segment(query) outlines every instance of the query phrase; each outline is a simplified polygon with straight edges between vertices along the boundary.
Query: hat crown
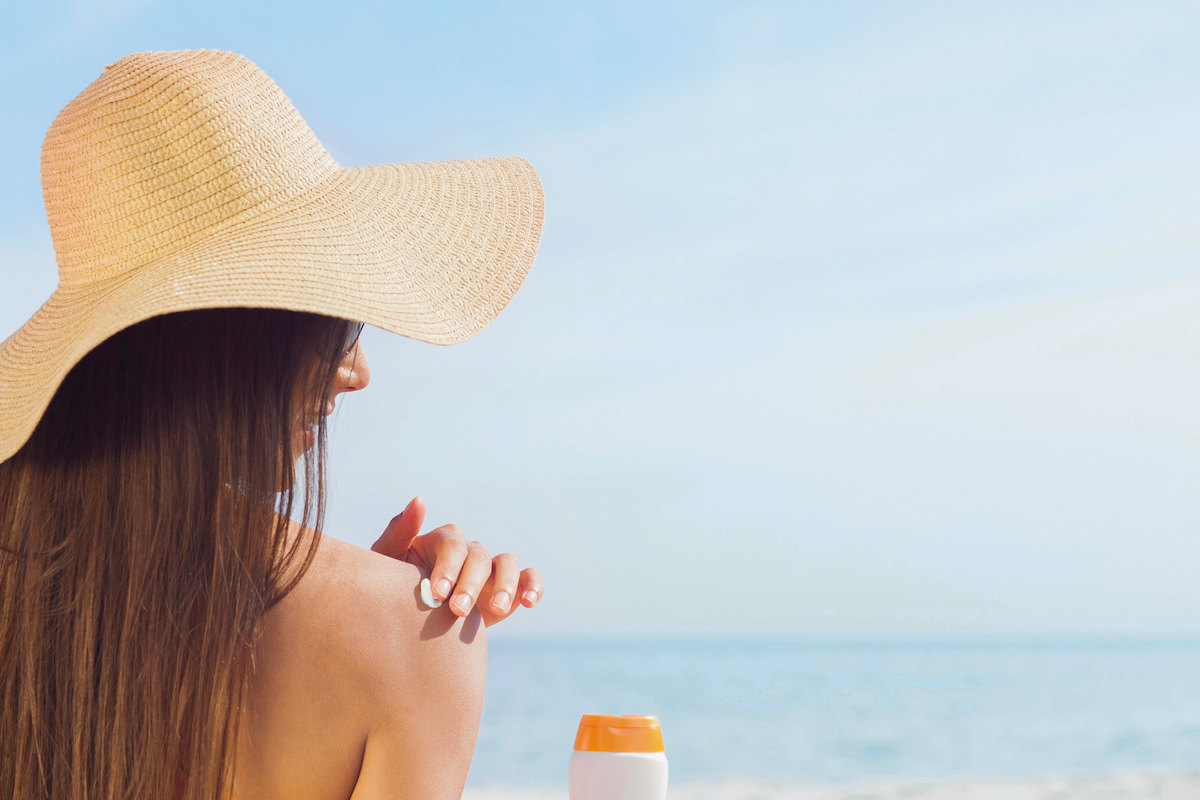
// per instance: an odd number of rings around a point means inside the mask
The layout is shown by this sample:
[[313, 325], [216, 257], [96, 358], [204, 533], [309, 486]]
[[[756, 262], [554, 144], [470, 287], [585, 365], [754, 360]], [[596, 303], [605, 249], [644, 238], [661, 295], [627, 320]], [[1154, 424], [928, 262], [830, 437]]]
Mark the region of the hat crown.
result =
[[111, 66], [62, 110], [47, 132], [42, 151], [43, 192], [63, 288], [81, 287], [116, 278], [153, 261], [162, 261], [218, 234], [224, 228], [308, 190], [337, 170], [337, 165], [278, 86], [250, 60], [231, 52], [203, 50], [139, 53], [127, 56]]

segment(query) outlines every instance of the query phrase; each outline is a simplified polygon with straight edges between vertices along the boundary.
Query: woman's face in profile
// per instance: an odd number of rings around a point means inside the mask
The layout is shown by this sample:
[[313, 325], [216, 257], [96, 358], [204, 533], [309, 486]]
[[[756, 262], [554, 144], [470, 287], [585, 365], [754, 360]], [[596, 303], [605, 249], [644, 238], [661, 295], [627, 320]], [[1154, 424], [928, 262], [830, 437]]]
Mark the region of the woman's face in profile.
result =
[[[321, 407], [311, 411], [322, 416], [328, 416], [334, 411], [339, 394], [364, 389], [370, 383], [370, 369], [361, 342], [355, 337], [341, 359], [329, 394]], [[316, 437], [313, 425], [305, 423], [305, 418], [313, 419], [309, 414], [305, 414], [297, 424], [297, 433], [293, 445], [293, 451], [297, 457], [314, 446]]]

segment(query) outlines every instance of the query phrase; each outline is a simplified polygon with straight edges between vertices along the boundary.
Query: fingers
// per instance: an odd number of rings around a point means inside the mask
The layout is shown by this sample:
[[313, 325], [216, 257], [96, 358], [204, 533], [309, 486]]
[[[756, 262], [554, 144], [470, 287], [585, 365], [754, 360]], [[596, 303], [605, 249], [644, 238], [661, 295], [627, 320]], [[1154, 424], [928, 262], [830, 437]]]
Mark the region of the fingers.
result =
[[514, 597], [518, 597], [518, 586], [521, 576], [518, 560], [512, 554], [504, 553], [492, 559], [492, 592], [488, 604], [488, 609], [493, 615], [506, 616], [513, 606]]
[[439, 599], [445, 601], [449, 599], [456, 583], [461, 581], [462, 573], [471, 555], [471, 543], [468, 543], [457, 525], [447, 524], [433, 530], [423, 537], [425, 546], [432, 556], [431, 579], [433, 593]]
[[402, 512], [390, 521], [382, 534], [371, 547], [371, 550], [393, 558], [402, 559], [410, 548], [414, 539], [419, 535], [424, 519], [426, 509], [424, 499], [415, 496]]
[[527, 568], [521, 572], [519, 590], [520, 603], [527, 608], [532, 608], [539, 602], [544, 592], [543, 582], [539, 571], [534, 568]]
[[490, 596], [485, 606], [481, 600], [480, 606], [486, 626], [490, 626], [506, 619], [522, 606], [532, 608], [540, 599], [543, 592], [542, 578], [536, 569], [530, 568], [517, 572], [518, 563], [515, 557], [510, 554], [503, 554], [493, 559], [493, 580], [484, 589], [484, 597]]
[[[459, 616], [464, 616], [470, 612], [492, 575], [492, 561], [486, 548], [479, 542], [473, 541], [467, 544], [467, 555], [458, 574], [457, 584], [453, 587], [453, 594], [450, 598], [449, 603], [452, 612]], [[441, 582], [435, 579], [434, 584], [436, 595]]]
[[540, 600], [544, 590], [540, 573], [534, 568], [521, 569], [516, 557], [508, 552], [492, 558], [485, 546], [476, 541], [469, 542], [456, 524], [444, 525], [423, 535], [419, 534], [427, 512], [424, 500], [418, 497], [412, 500], [401, 514], [391, 520], [371, 549], [386, 556], [407, 561], [430, 571], [431, 590], [437, 599], [447, 603], [455, 616], [465, 616], [478, 604], [488, 625], [505, 619], [522, 606], [532, 609]]

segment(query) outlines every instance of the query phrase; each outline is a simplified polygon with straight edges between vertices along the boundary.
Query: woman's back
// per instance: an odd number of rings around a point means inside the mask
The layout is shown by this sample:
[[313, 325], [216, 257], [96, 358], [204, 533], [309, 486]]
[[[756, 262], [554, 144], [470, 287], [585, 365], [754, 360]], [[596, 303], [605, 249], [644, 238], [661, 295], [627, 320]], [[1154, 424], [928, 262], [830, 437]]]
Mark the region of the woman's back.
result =
[[235, 752], [237, 724], [264, 615], [302, 574], [317, 540], [296, 540], [286, 522], [292, 513], [320, 521], [320, 449], [304, 471], [306, 485], [296, 485], [301, 433], [319, 422], [313, 398], [328, 398], [346, 334], [346, 322], [288, 311], [221, 309], [159, 316], [121, 331], [98, 346], [68, 373], [24, 447], [0, 464], [0, 560], [4, 591], [0, 598], [0, 722], [6, 745], [0, 753], [0, 780], [20, 798], [107, 796], [219, 796], [224, 791]]
[[[418, 567], [315, 534], [278, 511], [312, 512], [311, 503], [294, 504], [296, 473], [290, 461], [309, 445], [301, 435], [316, 430], [313, 457], [303, 473], [319, 498], [324, 417], [337, 394], [364, 386], [370, 375], [356, 348], [335, 370], [297, 369], [295, 352], [343, 352], [346, 324], [291, 312], [235, 309], [170, 315], [125, 330], [96, 349], [69, 375], [27, 446], [0, 466], [0, 529], [5, 588], [0, 600], [4, 728], [11, 733], [1, 766], [16, 796], [234, 796], [240, 798], [452, 798], [462, 795], [483, 698], [486, 644], [478, 612], [464, 618], [420, 604]], [[277, 363], [254, 372], [245, 367], [272, 352]], [[316, 376], [289, 382], [287, 374]]]

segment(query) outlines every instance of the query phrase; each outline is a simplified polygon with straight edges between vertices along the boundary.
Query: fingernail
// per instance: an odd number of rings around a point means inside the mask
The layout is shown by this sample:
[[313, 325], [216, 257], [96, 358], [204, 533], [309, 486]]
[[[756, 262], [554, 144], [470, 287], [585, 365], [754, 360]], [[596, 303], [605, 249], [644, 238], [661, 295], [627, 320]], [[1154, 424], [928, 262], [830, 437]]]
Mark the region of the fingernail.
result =
[[501, 591], [493, 596], [491, 604], [494, 610], [501, 613], [508, 611], [511, 603], [509, 593]]
[[536, 604], [539, 598], [538, 593], [532, 590], [528, 590], [523, 596], [523, 600], [530, 605]]
[[436, 593], [440, 598], [445, 599], [449, 597], [452, 589], [452, 584], [448, 579], [443, 578], [438, 580], [435, 587]]
[[459, 593], [452, 599], [451, 604], [457, 609], [465, 614], [469, 611], [473, 603], [472, 598], [468, 595], [461, 593]]

